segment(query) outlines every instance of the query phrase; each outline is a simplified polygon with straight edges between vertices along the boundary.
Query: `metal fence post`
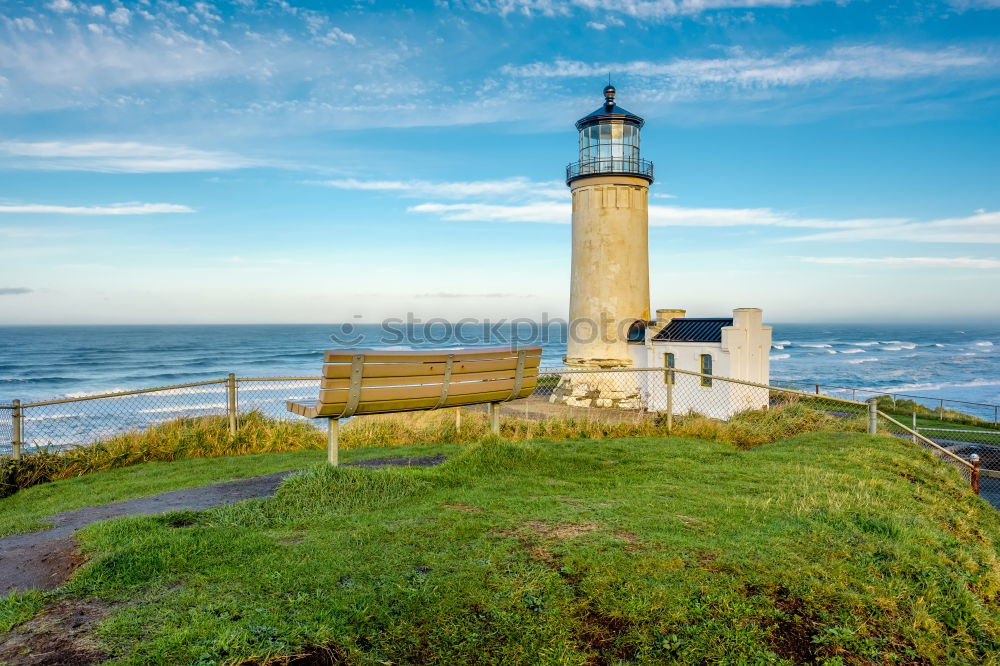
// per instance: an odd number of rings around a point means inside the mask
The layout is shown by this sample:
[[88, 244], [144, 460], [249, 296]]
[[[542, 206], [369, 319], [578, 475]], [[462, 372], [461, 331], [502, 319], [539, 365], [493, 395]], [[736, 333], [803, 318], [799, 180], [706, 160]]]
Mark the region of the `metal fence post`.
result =
[[20, 400], [12, 400], [12, 455], [15, 460], [21, 460], [22, 431], [22, 409]]
[[237, 387], [235, 373], [229, 373], [227, 382], [228, 388], [228, 406], [227, 410], [228, 414], [230, 435], [235, 437], [237, 433]]
[[878, 414], [877, 397], [869, 398], [869, 415], [868, 434], [873, 435], [877, 434], [877, 422]]
[[673, 385], [675, 380], [676, 374], [672, 374], [671, 381], [666, 383], [666, 401], [667, 423], [667, 431], [668, 435], [672, 433], [673, 423]]
[[969, 459], [972, 464], [971, 477], [971, 485], [973, 490], [977, 496], [980, 495], [980, 470], [981, 462], [979, 456], [976, 454], [972, 454]]
[[[914, 432], [918, 432], [917, 421], [917, 416], [914, 410], [912, 413], [912, 429]], [[912, 435], [911, 438], [915, 444], [917, 440], [916, 435]]]
[[939, 418], [940, 420], [944, 420], [944, 401], [942, 398], [939, 402]]

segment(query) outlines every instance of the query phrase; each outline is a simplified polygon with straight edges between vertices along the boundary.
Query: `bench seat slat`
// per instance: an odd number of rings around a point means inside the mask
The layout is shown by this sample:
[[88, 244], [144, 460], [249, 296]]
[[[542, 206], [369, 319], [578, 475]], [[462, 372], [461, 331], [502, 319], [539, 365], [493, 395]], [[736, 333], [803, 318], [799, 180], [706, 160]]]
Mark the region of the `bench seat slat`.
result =
[[[377, 401], [386, 401], [419, 398], [439, 398], [441, 393], [441, 383], [404, 386], [370, 387], [362, 386], [360, 399], [362, 403]], [[449, 385], [449, 396], [467, 395], [505, 391], [509, 394], [514, 387], [514, 378], [461, 383], [453, 383]], [[346, 402], [349, 389], [320, 389], [320, 402], [325, 403]], [[536, 385], [536, 377], [525, 377], [522, 386]]]
[[[422, 410], [430, 410], [436, 406], [439, 397], [397, 400], [382, 400], [360, 403], [355, 416], [360, 415]], [[451, 407], [500, 401], [506, 399], [510, 394], [510, 389], [503, 391], [454, 396], [450, 395], [443, 407]], [[317, 403], [301, 412], [291, 408], [302, 403], [289, 403], [289, 410], [308, 418], [332, 417], [336, 419], [343, 411], [347, 403]], [[535, 390], [533, 386], [523, 388], [515, 398], [526, 398]]]
[[[443, 375], [439, 373], [431, 376], [407, 376], [363, 378], [361, 387], [366, 388], [402, 386], [434, 386], [440, 391]], [[510, 369], [488, 372], [457, 374], [453, 373], [449, 382], [449, 386], [455, 386], [460, 383], [510, 379], [515, 378], [515, 369]], [[350, 378], [335, 378], [337, 379], [324, 378], [321, 383], [321, 389], [348, 389], [350, 385]], [[538, 376], [538, 368], [529, 368], [524, 370], [523, 376], [525, 379]]]
[[[416, 377], [428, 375], [443, 375], [446, 362], [413, 362], [373, 363], [366, 357], [363, 373], [363, 378], [388, 377]], [[513, 371], [517, 364], [517, 356], [504, 359], [476, 359], [466, 360], [457, 354], [453, 363], [452, 376], [463, 374], [509, 370]], [[351, 376], [351, 362], [326, 363], [323, 368], [323, 376], [328, 379], [347, 378]], [[540, 355], [530, 356], [525, 357], [525, 368], [538, 368], [541, 360]]]

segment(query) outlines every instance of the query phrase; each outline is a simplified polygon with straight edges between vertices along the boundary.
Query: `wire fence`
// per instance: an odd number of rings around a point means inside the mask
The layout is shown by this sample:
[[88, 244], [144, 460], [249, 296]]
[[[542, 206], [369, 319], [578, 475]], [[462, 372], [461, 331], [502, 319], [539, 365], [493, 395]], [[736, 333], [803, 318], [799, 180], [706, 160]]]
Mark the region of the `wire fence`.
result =
[[[846, 389], [854, 393], [837, 395], [815, 390], [815, 385], [797, 387], [768, 385], [676, 369], [541, 369], [536, 389], [530, 397], [516, 401], [516, 412], [506, 411], [526, 418], [653, 419], [669, 433], [680, 427], [693, 434], [703, 428], [734, 427], [749, 445], [772, 432], [778, 408], [797, 405], [803, 408], [800, 419], [823, 419], [825, 428], [871, 432], [876, 428], [929, 449], [944, 462], [955, 467], [972, 484], [974, 457], [985, 470], [986, 485], [1000, 484], [1000, 432], [989, 422], [967, 415], [972, 427], [912, 416], [908, 426], [904, 416], [892, 411], [895, 402], [876, 392]], [[23, 449], [55, 449], [88, 444], [183, 417], [227, 416], [232, 433], [237, 433], [242, 417], [255, 412], [273, 419], [296, 420], [302, 418], [287, 411], [285, 401], [317, 399], [320, 377], [230, 377], [195, 383], [72, 398], [0, 405], [0, 455], [19, 455]]]
[[1000, 428], [1000, 405], [957, 400], [952, 399], [873, 389], [863, 389], [797, 381], [775, 380], [774, 385], [802, 391], [854, 400], [866, 400], [871, 397], [886, 397], [894, 406], [898, 403], [914, 404], [929, 416], [933, 415], [936, 419], [961, 423], [972, 420], [987, 423]]

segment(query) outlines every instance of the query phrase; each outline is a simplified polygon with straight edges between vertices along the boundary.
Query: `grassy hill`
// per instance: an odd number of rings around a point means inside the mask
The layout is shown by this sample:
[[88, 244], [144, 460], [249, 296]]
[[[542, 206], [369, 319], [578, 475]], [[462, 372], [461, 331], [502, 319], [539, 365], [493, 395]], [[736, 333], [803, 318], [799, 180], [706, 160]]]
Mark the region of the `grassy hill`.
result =
[[[314, 466], [286, 481], [276, 497], [208, 511], [112, 521], [91, 526], [79, 536], [90, 561], [57, 597], [102, 600], [109, 612], [93, 639], [117, 664], [413, 663], [477, 664], [756, 663], [996, 663], [1000, 647], [1000, 570], [997, 559], [1000, 519], [946, 468], [905, 441], [853, 433], [812, 433], [742, 451], [722, 442], [670, 438], [508, 443], [497, 441], [448, 448], [455, 453], [441, 468], [370, 471]], [[0, 617], [21, 619], [52, 599], [28, 594], [0, 602]]]

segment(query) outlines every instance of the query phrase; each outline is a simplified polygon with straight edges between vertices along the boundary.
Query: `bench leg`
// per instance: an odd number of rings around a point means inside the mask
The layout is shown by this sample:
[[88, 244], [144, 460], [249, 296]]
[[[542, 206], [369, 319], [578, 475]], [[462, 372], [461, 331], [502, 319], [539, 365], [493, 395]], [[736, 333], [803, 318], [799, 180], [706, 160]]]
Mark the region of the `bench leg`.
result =
[[455, 407], [455, 428], [457, 432], [461, 430], [461, 424], [462, 418], [461, 407]]
[[491, 431], [495, 434], [500, 435], [500, 404], [495, 402], [493, 403], [489, 403], [489, 412]]
[[333, 418], [328, 418], [328, 463], [332, 466], [338, 466], [339, 444], [339, 419]]

